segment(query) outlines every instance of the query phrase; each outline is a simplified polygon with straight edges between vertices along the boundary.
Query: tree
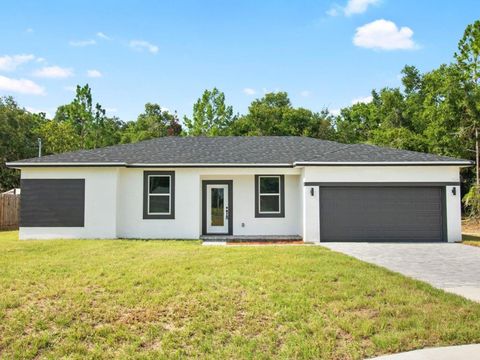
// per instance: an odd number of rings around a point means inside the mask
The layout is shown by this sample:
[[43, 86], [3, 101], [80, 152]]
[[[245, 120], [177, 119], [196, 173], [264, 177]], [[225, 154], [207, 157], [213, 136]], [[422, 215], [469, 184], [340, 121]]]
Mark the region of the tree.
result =
[[[268, 135], [272, 136], [277, 135], [287, 135], [284, 131], [284, 126], [282, 126], [286, 112], [293, 108], [286, 92], [278, 92], [276, 93], [268, 93], [263, 98], [254, 100], [248, 108], [248, 113], [239, 120], [239, 124], [237, 124], [237, 135], [249, 135], [264, 136]], [[291, 121], [294, 121], [290, 115]]]
[[[374, 129], [378, 127], [380, 123], [380, 119], [378, 115], [378, 101], [373, 101], [369, 103], [358, 103], [346, 108], [341, 109], [340, 115], [335, 118], [334, 125], [336, 132], [335, 138], [339, 141], [345, 143], [360, 143], [367, 142], [370, 138], [370, 132]], [[374, 98], [378, 98], [378, 93], [372, 92]]]
[[36, 129], [46, 120], [44, 114], [31, 114], [19, 106], [12, 97], [4, 97], [0, 99], [0, 190], [4, 191], [19, 186], [19, 172], [15, 170], [6, 167], [5, 162], [13, 161], [21, 159], [35, 157], [38, 153]]
[[327, 110], [317, 113], [307, 109], [301, 108], [294, 108], [286, 92], [279, 92], [275, 93], [268, 93], [262, 98], [253, 101], [249, 107], [247, 115], [241, 117], [232, 124], [230, 134], [237, 135], [278, 136], [290, 135], [293, 136], [308, 136], [326, 139], [332, 138], [333, 134], [332, 117]]
[[81, 148], [86, 149], [96, 148], [115, 144], [120, 141], [120, 135], [119, 133], [124, 125], [118, 118], [110, 118], [106, 116], [106, 112], [99, 103], [93, 104], [91, 89], [88, 84], [82, 87], [77, 84], [75, 99], [70, 103], [59, 107], [56, 112], [54, 120], [58, 122], [69, 122], [75, 128], [75, 132], [79, 135], [81, 142]]
[[340, 116], [336, 118], [335, 125], [337, 139], [346, 143], [359, 142], [367, 142], [373, 144], [417, 151], [429, 152], [444, 155], [470, 158], [470, 154], [465, 151], [465, 140], [459, 136], [460, 126], [464, 123], [465, 113], [461, 104], [464, 102], [465, 93], [461, 90], [461, 84], [458, 69], [455, 65], [443, 65], [438, 68], [422, 75], [414, 66], [407, 66], [402, 70], [404, 89], [396, 88], [385, 88], [379, 91], [372, 91], [372, 102], [365, 104], [356, 104], [341, 110]]
[[88, 84], [84, 86], [77, 85], [75, 98], [71, 103], [64, 105], [58, 107], [55, 115], [54, 120], [60, 122], [69, 122], [75, 129], [76, 133], [80, 136], [81, 142], [81, 147], [86, 149], [87, 148], [94, 147], [90, 145], [89, 133], [92, 132], [94, 119], [92, 97], [90, 88]]
[[71, 123], [64, 121], [62, 122], [54, 120], [48, 120], [40, 125], [36, 132], [42, 140], [42, 155], [61, 153], [81, 149], [81, 139], [80, 137]]
[[421, 87], [415, 97], [410, 96], [407, 100], [407, 107], [412, 115], [413, 130], [418, 134], [422, 135], [426, 146], [425, 151], [443, 155], [466, 158], [472, 158], [472, 154], [466, 150], [471, 144], [471, 138], [466, 142], [464, 137], [461, 136], [461, 127], [465, 120], [466, 115], [463, 106], [465, 94], [462, 89], [460, 76], [457, 65], [441, 65], [440, 67], [422, 75], [421, 80]]
[[157, 137], [170, 136], [178, 136], [181, 134], [182, 128], [178, 120], [177, 114], [171, 114], [166, 110], [162, 109], [160, 105], [151, 103], [147, 103], [145, 106], [145, 112], [139, 115], [137, 121], [128, 123], [122, 135], [121, 143], [137, 142]]
[[225, 94], [216, 88], [212, 90], [205, 90], [201, 98], [197, 100], [193, 107], [193, 111], [192, 118], [184, 117], [184, 122], [187, 135], [192, 136], [197, 136], [201, 135], [206, 136], [217, 136], [228, 135], [229, 129], [236, 118], [233, 115], [233, 110], [232, 106], [227, 106], [225, 102]]
[[476, 185], [478, 189], [480, 185], [480, 179], [479, 162], [480, 158], [479, 149], [479, 131], [480, 109], [480, 86], [479, 82], [480, 78], [480, 20], [476, 20], [473, 24], [468, 25], [465, 30], [464, 34], [458, 45], [458, 51], [455, 56], [459, 68], [462, 74], [462, 78], [463, 88], [466, 94], [465, 98], [464, 107], [467, 117], [466, 121], [462, 127], [466, 136], [474, 136], [475, 141], [476, 167]]

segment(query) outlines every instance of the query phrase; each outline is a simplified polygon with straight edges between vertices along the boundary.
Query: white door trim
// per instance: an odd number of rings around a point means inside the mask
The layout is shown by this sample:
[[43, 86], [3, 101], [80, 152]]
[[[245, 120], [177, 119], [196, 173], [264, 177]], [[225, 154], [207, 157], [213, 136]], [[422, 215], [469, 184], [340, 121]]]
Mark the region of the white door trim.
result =
[[[225, 184], [208, 184], [206, 187], [206, 230], [208, 234], [229, 234], [229, 190], [230, 192], [229, 185]], [[221, 197], [217, 197], [218, 207], [212, 207], [212, 198], [212, 194], [215, 190], [221, 194]], [[213, 209], [221, 210], [221, 213], [213, 215]], [[212, 217], [216, 215], [216, 219]]]

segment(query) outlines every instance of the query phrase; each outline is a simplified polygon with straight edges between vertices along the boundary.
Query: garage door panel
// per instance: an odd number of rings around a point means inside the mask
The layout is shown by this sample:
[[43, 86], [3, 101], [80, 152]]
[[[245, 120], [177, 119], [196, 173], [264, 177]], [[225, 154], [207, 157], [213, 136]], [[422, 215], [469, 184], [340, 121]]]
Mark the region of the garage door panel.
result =
[[320, 225], [321, 241], [443, 241], [443, 215], [442, 188], [438, 187], [322, 187], [320, 193]]

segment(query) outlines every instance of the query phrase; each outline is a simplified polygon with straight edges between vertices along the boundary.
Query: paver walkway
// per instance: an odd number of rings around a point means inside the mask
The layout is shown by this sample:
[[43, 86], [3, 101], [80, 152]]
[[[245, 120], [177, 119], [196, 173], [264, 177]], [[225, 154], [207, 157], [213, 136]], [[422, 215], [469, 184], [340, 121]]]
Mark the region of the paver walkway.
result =
[[424, 281], [438, 288], [463, 296], [472, 300], [480, 302], [480, 247], [451, 243], [359, 243], [321, 243], [321, 245], [331, 249], [386, 268], [413, 278]]
[[377, 357], [369, 360], [471, 360], [480, 359], [480, 344], [474, 344], [472, 345], [466, 345], [445, 347], [424, 349], [396, 354]]

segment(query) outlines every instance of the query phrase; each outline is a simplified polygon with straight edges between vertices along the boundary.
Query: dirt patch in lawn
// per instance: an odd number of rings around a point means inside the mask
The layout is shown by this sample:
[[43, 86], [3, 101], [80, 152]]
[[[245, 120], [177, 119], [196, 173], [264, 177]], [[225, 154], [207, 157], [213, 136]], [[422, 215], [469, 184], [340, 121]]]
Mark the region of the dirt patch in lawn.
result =
[[462, 243], [467, 245], [476, 246], [480, 247], [480, 219], [463, 219], [462, 222]]
[[477, 235], [480, 237], [480, 219], [463, 219], [462, 222], [462, 233], [466, 234]]

